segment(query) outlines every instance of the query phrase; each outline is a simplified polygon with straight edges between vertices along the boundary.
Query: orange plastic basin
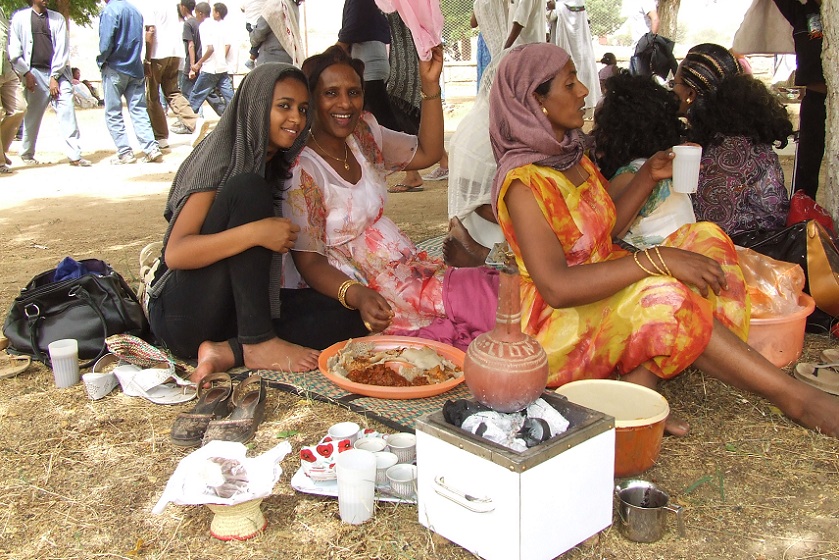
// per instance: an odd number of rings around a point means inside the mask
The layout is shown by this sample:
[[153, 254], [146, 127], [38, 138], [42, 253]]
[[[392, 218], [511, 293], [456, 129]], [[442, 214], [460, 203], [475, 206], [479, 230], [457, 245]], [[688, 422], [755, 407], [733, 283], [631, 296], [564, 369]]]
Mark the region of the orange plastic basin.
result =
[[801, 308], [797, 311], [788, 315], [751, 319], [748, 340], [749, 345], [756, 350], [768, 360], [779, 368], [783, 368], [795, 363], [802, 354], [805, 334], [806, 320], [815, 308], [815, 303], [812, 297], [806, 294], [801, 294], [799, 301]]
[[653, 466], [659, 455], [664, 431], [664, 424], [669, 412], [669, 406], [665, 398], [654, 390], [629, 382], [614, 380], [581, 380], [569, 383], [558, 388], [556, 392], [565, 396], [573, 403], [607, 414], [615, 418], [616, 434], [615, 476], [620, 478], [640, 474]]

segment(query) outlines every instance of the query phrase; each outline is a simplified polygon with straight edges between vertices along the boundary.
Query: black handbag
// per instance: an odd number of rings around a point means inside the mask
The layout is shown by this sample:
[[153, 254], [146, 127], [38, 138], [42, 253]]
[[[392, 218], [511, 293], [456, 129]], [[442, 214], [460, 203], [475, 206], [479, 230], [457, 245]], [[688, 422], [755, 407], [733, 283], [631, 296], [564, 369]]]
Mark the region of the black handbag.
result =
[[800, 265], [805, 273], [805, 282], [804, 291], [814, 298], [817, 308], [807, 319], [807, 331], [812, 332], [828, 332], [837, 323], [839, 314], [839, 250], [827, 230], [817, 220], [806, 220], [774, 232], [749, 231], [732, 237], [734, 243], [775, 259]]
[[55, 268], [34, 277], [14, 300], [4, 323], [3, 332], [9, 341], [9, 352], [28, 355], [41, 362], [49, 363], [47, 344], [56, 340], [68, 338], [78, 339], [79, 358], [90, 362], [79, 367], [88, 367], [108, 351], [104, 339], [113, 334], [128, 333], [142, 338], [148, 335], [148, 323], [136, 296], [123, 277], [102, 260], [88, 259], [80, 262], [89, 272], [77, 278], [55, 281]]

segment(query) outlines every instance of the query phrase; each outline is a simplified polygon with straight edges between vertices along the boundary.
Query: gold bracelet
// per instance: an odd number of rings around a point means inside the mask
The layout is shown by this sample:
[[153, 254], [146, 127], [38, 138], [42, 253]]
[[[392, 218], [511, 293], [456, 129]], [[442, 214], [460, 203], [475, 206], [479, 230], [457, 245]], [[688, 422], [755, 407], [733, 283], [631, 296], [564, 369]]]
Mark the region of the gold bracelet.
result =
[[673, 276], [670, 270], [660, 253], [659, 248], [658, 246], [655, 246], [654, 249], [658, 257], [661, 262], [662, 267], [665, 269], [667, 275], [672, 277]]
[[356, 285], [362, 285], [361, 282], [356, 281], [351, 279], [343, 282], [338, 290], [338, 301], [346, 308], [352, 310], [356, 310], [356, 308], [352, 307], [346, 303], [345, 297], [348, 290], [351, 286]]
[[643, 266], [640, 262], [638, 258], [638, 253], [636, 252], [632, 254], [635, 261], [635, 262], [638, 266], [640, 268], [649, 276], [654, 276], [659, 275], [649, 270]]
[[437, 93], [433, 95], [429, 95], [425, 94], [421, 89], [420, 93], [422, 101], [441, 99], [442, 93], [442, 88], [440, 88]]
[[648, 254], [649, 249], [645, 249], [643, 253], [654, 268], [658, 271], [658, 275], [664, 276], [666, 274], [663, 268], [659, 266], [649, 253]]

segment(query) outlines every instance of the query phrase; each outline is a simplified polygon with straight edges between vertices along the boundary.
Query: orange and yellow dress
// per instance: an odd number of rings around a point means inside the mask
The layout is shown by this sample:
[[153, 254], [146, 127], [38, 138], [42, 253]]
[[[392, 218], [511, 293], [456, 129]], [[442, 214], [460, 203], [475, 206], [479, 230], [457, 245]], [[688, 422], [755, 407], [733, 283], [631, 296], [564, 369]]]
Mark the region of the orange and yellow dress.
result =
[[604, 378], [627, 373], [642, 365], [661, 378], [672, 378], [691, 364], [704, 350], [710, 340], [714, 317], [745, 341], [748, 333], [749, 307], [745, 285], [733, 244], [717, 225], [707, 222], [685, 225], [665, 239], [662, 245], [694, 251], [719, 261], [726, 275], [728, 290], [706, 297], [670, 276], [650, 276], [623, 289], [603, 300], [572, 308], [554, 309], [544, 302], [527, 271], [504, 199], [507, 188], [516, 178], [529, 187], [562, 246], [569, 266], [592, 264], [630, 256], [627, 251], [612, 243], [611, 235], [616, 219], [616, 209], [604, 186], [608, 182], [585, 156], [581, 163], [589, 173], [588, 180], [576, 188], [562, 173], [551, 168], [531, 164], [509, 171], [500, 192], [498, 207], [499, 222], [515, 256], [521, 276], [522, 328], [541, 343], [548, 355], [550, 370], [548, 386], [555, 387], [577, 379]]

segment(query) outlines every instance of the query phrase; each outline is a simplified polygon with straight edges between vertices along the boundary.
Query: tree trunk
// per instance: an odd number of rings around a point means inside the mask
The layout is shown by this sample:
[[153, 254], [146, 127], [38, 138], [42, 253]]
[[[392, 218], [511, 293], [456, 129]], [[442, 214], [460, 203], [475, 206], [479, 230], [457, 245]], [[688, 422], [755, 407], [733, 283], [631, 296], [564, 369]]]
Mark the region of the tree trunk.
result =
[[659, 0], [657, 10], [660, 21], [658, 33], [675, 41], [677, 29], [677, 19], [681, 0]]
[[827, 88], [827, 110], [825, 160], [827, 181], [820, 189], [820, 198], [825, 207], [839, 224], [839, 157], [839, 105], [839, 74], [827, 69], [836, 69], [839, 65], [839, 18], [839, 4], [823, 0], [821, 8], [823, 30], [824, 34], [822, 59]]
[[70, 0], [57, 0], [55, 3], [55, 9], [64, 16], [64, 17], [69, 28], [70, 14]]

